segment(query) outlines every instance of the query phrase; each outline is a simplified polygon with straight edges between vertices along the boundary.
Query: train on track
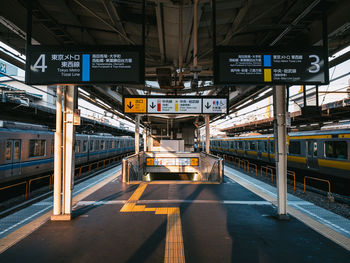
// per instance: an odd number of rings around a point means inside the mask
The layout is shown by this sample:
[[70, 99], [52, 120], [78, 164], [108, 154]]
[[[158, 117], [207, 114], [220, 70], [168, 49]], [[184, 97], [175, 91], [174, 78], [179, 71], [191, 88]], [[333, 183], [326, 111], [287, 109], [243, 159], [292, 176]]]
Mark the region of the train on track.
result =
[[[314, 131], [289, 133], [287, 138], [288, 168], [311, 171], [321, 175], [326, 175], [330, 178], [341, 178], [350, 180], [350, 129], [344, 129], [340, 130]], [[275, 162], [275, 144], [273, 135], [258, 135], [254, 136], [246, 136], [226, 138], [221, 138], [211, 139], [210, 144], [210, 150], [215, 153], [228, 155], [232, 155], [243, 158], [265, 162], [271, 164]]]
[[[16, 123], [11, 123], [11, 125], [0, 127], [0, 162], [0, 184], [18, 180], [46, 173], [53, 171], [54, 157], [54, 133], [45, 128], [41, 128], [34, 125], [23, 125]], [[76, 134], [74, 146], [75, 156], [75, 164], [78, 165], [92, 162], [134, 151], [135, 147], [134, 142], [134, 138], [128, 137], [115, 137], [111, 135], [94, 135]]]

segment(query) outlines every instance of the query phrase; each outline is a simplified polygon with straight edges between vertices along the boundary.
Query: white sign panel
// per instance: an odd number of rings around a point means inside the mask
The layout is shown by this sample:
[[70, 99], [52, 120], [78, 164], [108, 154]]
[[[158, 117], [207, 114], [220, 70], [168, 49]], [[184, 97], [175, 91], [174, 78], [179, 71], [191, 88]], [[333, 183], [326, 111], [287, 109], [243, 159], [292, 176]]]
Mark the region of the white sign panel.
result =
[[213, 114], [218, 113], [226, 113], [227, 111], [227, 100], [225, 99], [220, 98], [216, 99], [212, 98], [208, 99], [203, 98], [203, 113]]
[[149, 98], [148, 100], [147, 107], [147, 111], [148, 113], [179, 114], [193, 113], [196, 114], [201, 113], [202, 102], [202, 98]]

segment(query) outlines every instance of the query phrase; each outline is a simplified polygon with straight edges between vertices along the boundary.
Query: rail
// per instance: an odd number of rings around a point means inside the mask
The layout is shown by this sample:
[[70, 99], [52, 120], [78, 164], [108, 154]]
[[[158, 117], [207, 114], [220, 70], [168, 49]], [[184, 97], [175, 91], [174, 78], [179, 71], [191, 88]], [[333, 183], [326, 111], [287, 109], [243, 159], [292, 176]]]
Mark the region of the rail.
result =
[[258, 171], [257, 173], [258, 169], [258, 168], [257, 164], [251, 163], [250, 162], [249, 167], [250, 165], [255, 167], [255, 176], [257, 176]]
[[7, 186], [0, 188], [0, 191], [15, 187], [21, 185], [25, 184], [25, 195], [27, 199], [27, 187], [28, 183], [27, 181], [23, 181], [18, 183], [17, 183]]
[[222, 182], [223, 180], [223, 159], [214, 155], [206, 153], [207, 152], [201, 152], [200, 157], [200, 172], [202, 176], [202, 181]]
[[306, 178], [311, 179], [316, 181], [327, 182], [328, 184], [328, 191], [329, 201], [333, 200], [332, 199], [331, 192], [331, 184], [329, 180], [322, 179], [308, 176], [305, 176], [304, 179], [304, 194], [306, 191]]
[[[293, 177], [293, 189], [295, 193], [296, 185], [296, 175], [294, 171], [287, 170], [287, 177], [288, 175]], [[266, 166], [272, 169], [276, 170], [276, 168], [277, 167], [268, 165]]]
[[[26, 201], [29, 197], [30, 199], [31, 185], [34, 180], [35, 181], [46, 178], [49, 178], [49, 189], [53, 188], [52, 187], [54, 174], [50, 175], [52, 174], [48, 175], [47, 175], [27, 180], [0, 188], [0, 191], [15, 187], [21, 185], [25, 184], [25, 197]], [[74, 169], [79, 171], [77, 178], [81, 177], [84, 168], [88, 167], [88, 172], [91, 172], [92, 169], [95, 164], [97, 166], [93, 169], [97, 169], [100, 167], [100, 163], [102, 163], [102, 166], [105, 167], [108, 161], [108, 165], [110, 165], [112, 161], [113, 162], [120, 160], [125, 157], [128, 156], [128, 153], [124, 154], [122, 154], [114, 157], [102, 160], [97, 161], [89, 164], [80, 166]]]
[[122, 159], [122, 182], [128, 182], [131, 180], [141, 181], [143, 179], [142, 177], [144, 173], [144, 153], [142, 152], [140, 153], [134, 154]]
[[54, 175], [49, 174], [51, 175], [47, 175], [31, 179], [28, 182], [28, 184], [26, 192], [26, 198], [27, 200], [30, 196], [31, 187], [31, 183], [34, 181], [40, 180], [45, 178], [49, 178], [49, 188], [50, 190], [52, 186], [53, 176]]
[[106, 164], [107, 161], [109, 166], [111, 163], [111, 161], [114, 162], [121, 160], [126, 156], [128, 156], [128, 154], [123, 154], [114, 157], [102, 160], [97, 161], [92, 163], [80, 166], [75, 168], [75, 171], [79, 171], [77, 176], [78, 178], [81, 177], [84, 168], [88, 168], [88, 172], [92, 172], [91, 171], [95, 165], [96, 167], [93, 169], [97, 169], [100, 167], [100, 163], [102, 163], [103, 168], [104, 166], [105, 168]]
[[263, 176], [263, 173], [262, 172], [264, 167], [266, 176], [268, 176], [268, 171], [270, 171], [271, 176], [271, 180], [273, 183], [273, 169], [271, 167], [265, 166], [261, 166], [260, 169], [260, 175]]

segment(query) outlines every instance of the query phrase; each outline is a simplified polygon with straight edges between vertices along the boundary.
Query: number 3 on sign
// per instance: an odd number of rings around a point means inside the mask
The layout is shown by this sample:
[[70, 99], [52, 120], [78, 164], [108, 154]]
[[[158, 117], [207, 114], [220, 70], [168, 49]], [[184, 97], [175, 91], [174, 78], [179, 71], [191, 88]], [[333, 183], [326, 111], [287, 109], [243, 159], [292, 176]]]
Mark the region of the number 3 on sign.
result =
[[320, 61], [319, 57], [316, 55], [310, 55], [309, 57], [310, 59], [314, 59], [315, 60], [311, 62], [311, 66], [313, 66], [308, 69], [308, 71], [311, 73], [315, 73], [319, 72], [320, 68], [320, 65], [318, 64]]
[[35, 63], [33, 67], [38, 70], [41, 69], [41, 73], [42, 72], [44, 73], [47, 67], [45, 63], [45, 54], [41, 54]]

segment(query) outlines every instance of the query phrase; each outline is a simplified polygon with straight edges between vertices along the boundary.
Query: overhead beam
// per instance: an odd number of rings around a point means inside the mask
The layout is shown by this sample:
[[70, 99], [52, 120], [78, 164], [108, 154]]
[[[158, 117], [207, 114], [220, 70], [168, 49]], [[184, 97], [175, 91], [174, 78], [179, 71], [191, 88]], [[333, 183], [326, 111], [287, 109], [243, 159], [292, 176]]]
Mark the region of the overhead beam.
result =
[[163, 9], [163, 5], [160, 0], [157, 1], [156, 9], [157, 27], [158, 33], [159, 45], [161, 57], [161, 61], [163, 64], [166, 60], [165, 49], [164, 28]]
[[233, 35], [238, 29], [241, 25], [243, 20], [252, 4], [252, 0], [249, 0], [245, 2], [244, 6], [240, 9], [233, 22], [230, 28], [227, 33], [225, 38], [222, 42], [223, 45], [227, 44]]
[[[67, 14], [68, 14], [72, 17], [74, 21], [78, 26], [83, 27], [82, 23], [78, 16], [74, 13], [72, 8], [71, 1], [69, 0], [61, 0], [61, 4], [62, 10], [63, 11]], [[88, 42], [94, 44], [98, 43], [97, 42], [95, 38], [91, 35], [87, 29], [85, 29], [87, 34], [87, 36], [89, 40]]]
[[114, 25], [116, 27], [126, 36], [128, 37], [127, 33], [122, 23], [116, 7], [112, 0], [100, 0], [104, 6], [108, 15], [110, 18], [110, 19]]

